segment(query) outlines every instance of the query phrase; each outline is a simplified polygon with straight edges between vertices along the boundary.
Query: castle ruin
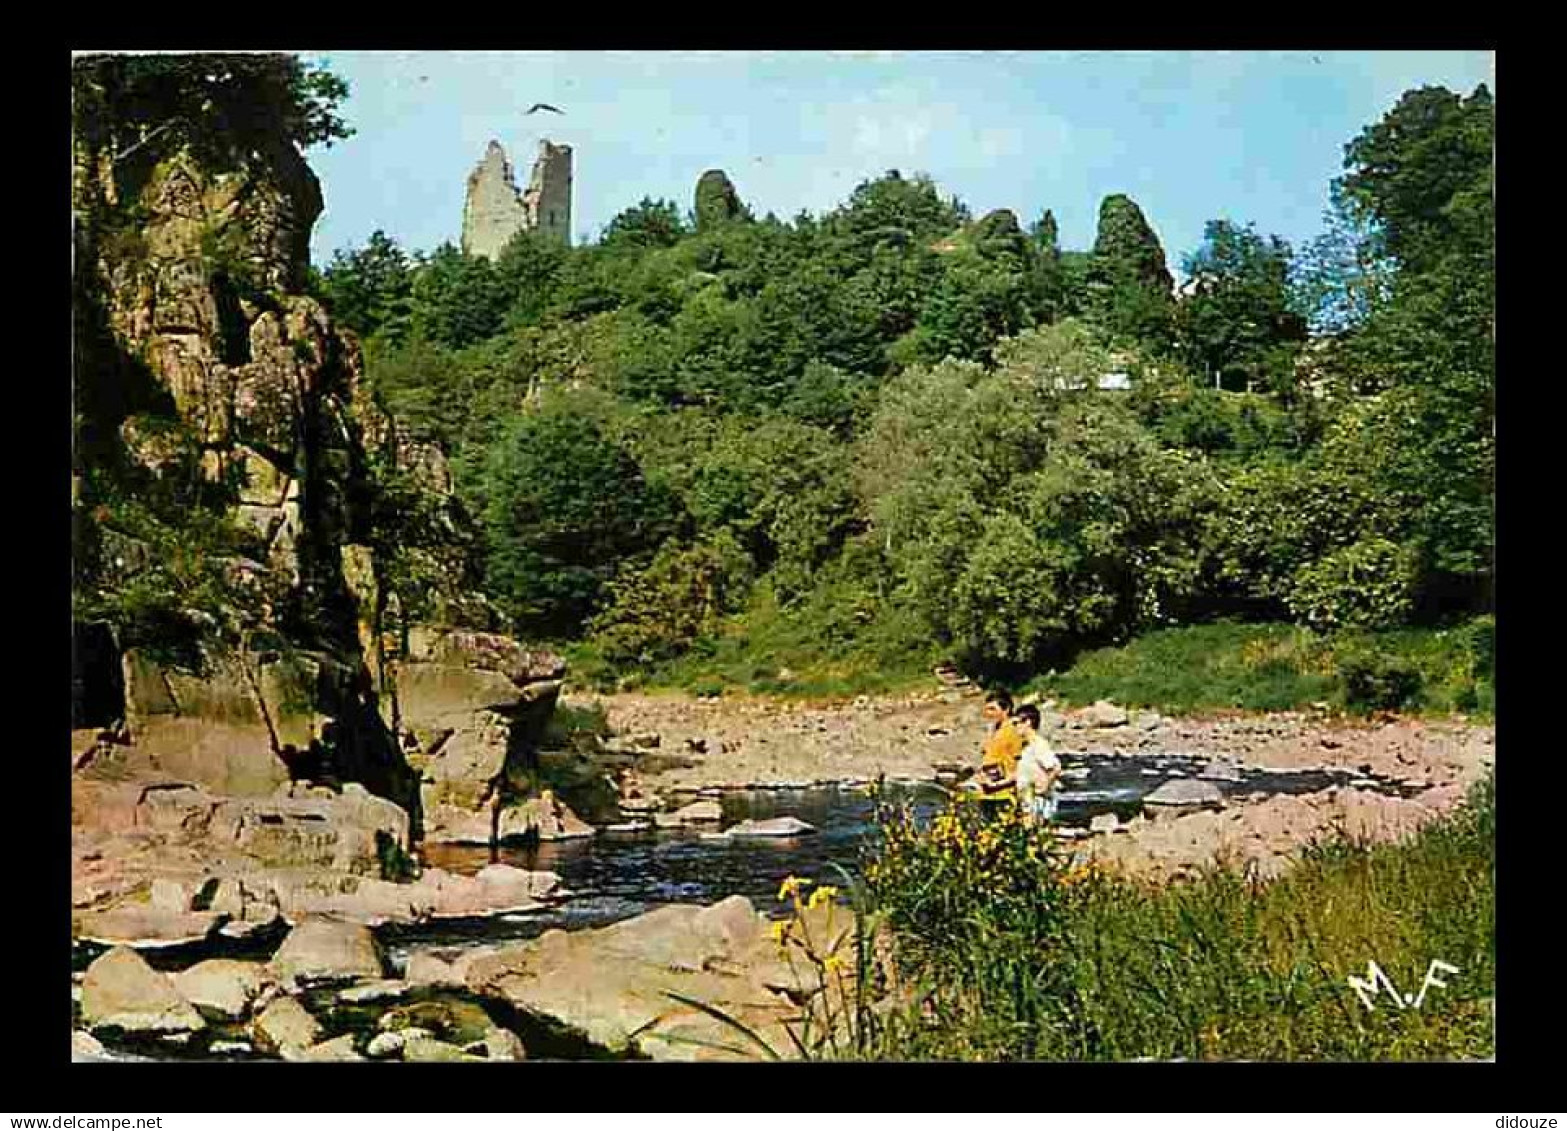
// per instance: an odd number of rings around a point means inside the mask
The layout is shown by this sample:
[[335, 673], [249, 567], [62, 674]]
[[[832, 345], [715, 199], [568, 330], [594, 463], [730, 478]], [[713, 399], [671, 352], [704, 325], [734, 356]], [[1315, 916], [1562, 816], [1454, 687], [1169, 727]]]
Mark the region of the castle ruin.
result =
[[527, 190], [518, 192], [512, 168], [499, 141], [491, 140], [482, 159], [468, 177], [461, 238], [462, 252], [494, 259], [518, 231], [536, 231], [570, 247], [572, 176], [572, 148], [542, 139]]

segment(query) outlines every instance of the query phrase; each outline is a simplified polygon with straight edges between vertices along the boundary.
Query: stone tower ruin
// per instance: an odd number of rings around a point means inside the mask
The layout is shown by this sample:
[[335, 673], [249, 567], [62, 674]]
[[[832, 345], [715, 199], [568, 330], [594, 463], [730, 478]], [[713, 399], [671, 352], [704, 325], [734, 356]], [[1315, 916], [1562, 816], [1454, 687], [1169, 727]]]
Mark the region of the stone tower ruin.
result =
[[572, 179], [572, 148], [542, 139], [527, 190], [518, 192], [511, 165], [499, 141], [491, 140], [482, 159], [468, 177], [463, 219], [461, 246], [464, 253], [495, 259], [517, 231], [536, 231], [570, 247]]

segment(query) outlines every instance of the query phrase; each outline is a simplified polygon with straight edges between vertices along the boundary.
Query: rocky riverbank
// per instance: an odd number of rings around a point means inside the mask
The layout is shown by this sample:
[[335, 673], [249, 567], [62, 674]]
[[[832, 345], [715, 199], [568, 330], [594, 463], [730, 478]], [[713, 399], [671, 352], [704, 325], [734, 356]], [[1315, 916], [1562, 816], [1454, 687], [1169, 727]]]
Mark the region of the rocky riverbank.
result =
[[[483, 946], [414, 946], [403, 967], [387, 960], [378, 930], [447, 919], [472, 922], [548, 908], [566, 896], [557, 874], [494, 863], [468, 875], [429, 866], [414, 874], [407, 813], [351, 783], [339, 791], [286, 782], [265, 795], [235, 796], [166, 774], [155, 728], [130, 747], [73, 764], [73, 925], [84, 967], [74, 988], [81, 1027], [74, 1048], [85, 1059], [143, 1049], [157, 1056], [260, 1056], [290, 1059], [513, 1059], [518, 1056], [743, 1057], [762, 1054], [732, 1028], [680, 999], [710, 1002], [752, 1028], [780, 1052], [791, 1046], [784, 1031], [823, 1000], [779, 951], [762, 914], [736, 895], [707, 908], [675, 903], [600, 929], [548, 930], [536, 939]], [[1075, 853], [1157, 880], [1225, 862], [1266, 878], [1284, 871], [1305, 842], [1341, 830], [1372, 840], [1397, 839], [1452, 808], [1495, 761], [1492, 727], [1405, 719], [1371, 723], [1300, 714], [1176, 720], [1102, 704], [1073, 712], [1045, 706], [1045, 732], [1062, 754], [1164, 761], [1166, 781], [1128, 821], [1106, 812], [1071, 834]], [[601, 707], [613, 735], [542, 756], [599, 785], [614, 803], [583, 822], [557, 796], [536, 797], [506, 813], [500, 830], [563, 838], [611, 829], [693, 827], [709, 838], [727, 833], [715, 796], [726, 788], [955, 778], [973, 763], [985, 730], [977, 692], [953, 690], [824, 706], [631, 695], [568, 698], [571, 707]], [[1240, 782], [1257, 769], [1322, 772], [1328, 788], [1296, 795], [1244, 792]], [[470, 840], [488, 818], [468, 802], [461, 824], [434, 822], [435, 839]], [[465, 750], [463, 717], [425, 740], [436, 759]], [[469, 778], [446, 773], [432, 802], [455, 806]], [[751, 823], [782, 836], [806, 831], [789, 816]], [[509, 744], [494, 739], [494, 758], [476, 760], [486, 774], [502, 763]], [[296, 969], [296, 954], [326, 953]]]
[[[1339, 829], [1373, 841], [1397, 839], [1452, 808], [1494, 763], [1494, 728], [1457, 721], [1406, 719], [1364, 721], [1313, 713], [1170, 718], [1102, 703], [1071, 711], [1044, 703], [1043, 730], [1058, 752], [1128, 757], [1185, 756], [1204, 760], [1200, 778], [1231, 781], [1244, 769], [1329, 771], [1338, 784], [1308, 796], [1222, 797], [1213, 791], [1121, 823], [1100, 822], [1082, 852], [1155, 879], [1188, 873], [1212, 863], [1230, 863], [1266, 877], [1281, 873], [1302, 845]], [[971, 688], [951, 689], [826, 706], [742, 698], [708, 699], [628, 694], [570, 699], [575, 706], [598, 705], [616, 733], [641, 734], [640, 747], [663, 752], [654, 772], [629, 771], [627, 788], [658, 808], [690, 792], [726, 787], [893, 779], [930, 780], [973, 765], [985, 733], [980, 694]], [[1398, 786], [1398, 795], [1376, 791], [1368, 774]]]

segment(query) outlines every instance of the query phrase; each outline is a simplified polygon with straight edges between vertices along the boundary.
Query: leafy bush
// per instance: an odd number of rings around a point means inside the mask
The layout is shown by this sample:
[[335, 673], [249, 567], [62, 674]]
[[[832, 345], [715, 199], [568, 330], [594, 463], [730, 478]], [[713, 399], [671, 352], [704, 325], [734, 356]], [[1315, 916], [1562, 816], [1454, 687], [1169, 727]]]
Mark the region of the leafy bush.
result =
[[600, 656], [613, 665], [652, 664], [677, 656], [703, 632], [713, 630], [720, 615], [732, 608], [751, 581], [752, 562], [728, 529], [691, 546], [667, 543], [646, 568], [629, 571], [611, 586], [609, 607], [589, 625]]
[[1410, 550], [1381, 538], [1365, 538], [1297, 570], [1287, 602], [1293, 613], [1314, 627], [1327, 630], [1344, 627], [1383, 628], [1403, 622], [1412, 607], [1416, 576], [1416, 559]]
[[1370, 644], [1355, 642], [1335, 649], [1335, 662], [1346, 705], [1360, 710], [1395, 710], [1413, 702], [1420, 692], [1423, 680], [1420, 671], [1408, 660], [1378, 651]]

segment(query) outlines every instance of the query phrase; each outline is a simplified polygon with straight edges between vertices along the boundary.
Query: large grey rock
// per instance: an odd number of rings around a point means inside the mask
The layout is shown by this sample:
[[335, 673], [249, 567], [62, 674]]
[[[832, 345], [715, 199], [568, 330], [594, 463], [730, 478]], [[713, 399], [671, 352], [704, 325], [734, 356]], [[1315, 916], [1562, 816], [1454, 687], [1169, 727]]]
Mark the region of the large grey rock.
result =
[[264, 988], [275, 980], [262, 963], [210, 958], [174, 975], [174, 984], [181, 995], [205, 1015], [219, 1020], [234, 1020], [243, 1017]]
[[409, 815], [398, 805], [369, 793], [356, 783], [347, 784], [341, 795], [276, 796], [265, 799], [228, 799], [218, 806], [210, 824], [213, 837], [229, 844], [266, 866], [280, 868], [314, 867], [371, 876], [381, 873], [377, 834], [407, 851], [409, 844]]
[[139, 955], [129, 948], [115, 947], [93, 962], [87, 969], [82, 986], [81, 1010], [84, 1021], [94, 1030], [116, 1029], [131, 1033], [172, 1034], [200, 1031], [207, 1025], [191, 1003], [184, 999], [168, 976], [152, 969]]
[[1178, 808], [1187, 807], [1220, 806], [1224, 803], [1224, 795], [1218, 787], [1210, 782], [1191, 779], [1179, 779], [1165, 782], [1142, 799], [1145, 806]]
[[369, 929], [361, 925], [327, 918], [306, 919], [293, 928], [271, 960], [272, 971], [283, 982], [296, 985], [324, 982], [381, 979], [385, 973], [378, 946]]
[[782, 816], [768, 819], [750, 819], [737, 824], [724, 831], [725, 836], [737, 839], [764, 838], [782, 838], [815, 833], [815, 827], [793, 816]]

